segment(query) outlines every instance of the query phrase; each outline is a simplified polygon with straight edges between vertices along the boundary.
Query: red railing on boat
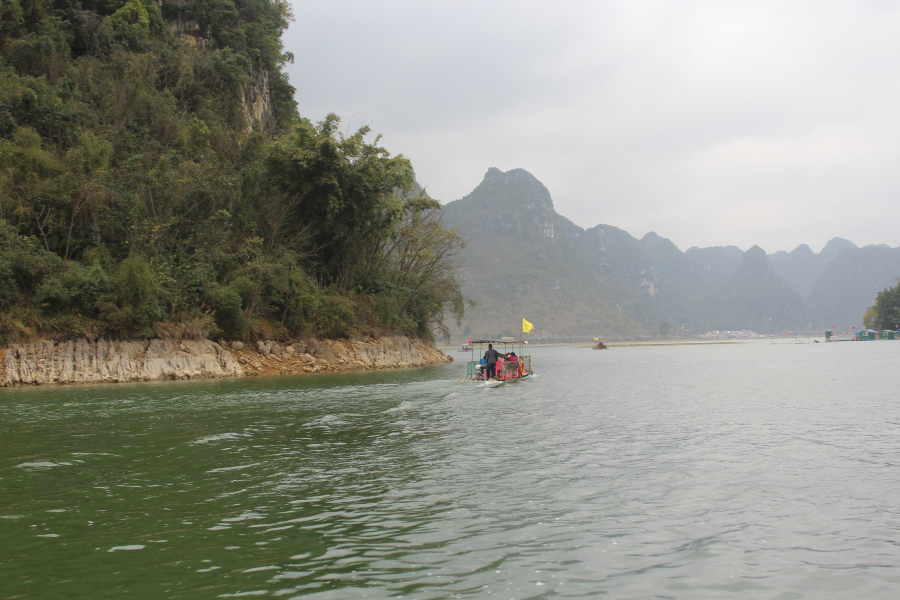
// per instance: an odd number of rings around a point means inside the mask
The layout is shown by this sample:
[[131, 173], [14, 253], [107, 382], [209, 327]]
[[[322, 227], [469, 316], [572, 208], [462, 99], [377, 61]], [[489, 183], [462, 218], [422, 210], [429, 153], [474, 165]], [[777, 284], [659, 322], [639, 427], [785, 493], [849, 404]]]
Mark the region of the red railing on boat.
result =
[[504, 380], [512, 379], [522, 377], [528, 372], [530, 365], [530, 357], [523, 357], [519, 360], [513, 361], [505, 360], [497, 362], [497, 379]]

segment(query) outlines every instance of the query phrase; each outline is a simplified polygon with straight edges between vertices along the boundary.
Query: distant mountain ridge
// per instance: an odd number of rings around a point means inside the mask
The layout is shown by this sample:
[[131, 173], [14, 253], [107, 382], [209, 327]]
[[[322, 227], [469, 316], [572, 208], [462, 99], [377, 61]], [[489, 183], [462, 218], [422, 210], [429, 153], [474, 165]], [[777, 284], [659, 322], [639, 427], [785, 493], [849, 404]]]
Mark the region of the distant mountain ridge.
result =
[[[873, 247], [861, 249], [843, 238], [833, 238], [818, 255], [804, 244], [793, 251], [768, 255], [757, 245], [745, 252], [734, 246], [702, 248], [693, 247], [683, 252], [669, 240], [651, 231], [639, 240], [621, 229], [604, 223], [584, 230], [556, 212], [549, 189], [523, 168], [504, 172], [492, 167], [478, 186], [467, 196], [444, 206], [444, 225], [453, 226], [467, 242], [463, 265], [466, 294], [478, 304], [468, 312], [459, 334], [470, 336], [518, 335], [522, 316], [534, 322], [539, 335], [562, 338], [601, 335], [632, 335], [656, 333], [664, 323], [674, 329], [686, 328], [696, 334], [711, 329], [728, 330], [751, 329], [765, 333], [822, 328], [831, 320], [843, 326], [859, 323], [867, 306], [875, 302], [873, 288], [900, 274], [900, 249]], [[849, 275], [855, 271], [863, 274], [864, 284]], [[855, 280], [854, 286], [823, 282]]]
[[900, 276], [900, 247], [894, 248], [884, 245], [872, 245], [861, 248], [854, 247], [844, 249], [829, 262], [810, 294], [807, 301], [815, 321], [825, 327], [832, 325], [843, 326], [847, 324], [859, 324], [866, 309], [874, 303], [876, 294], [886, 288], [896, 285]]
[[886, 244], [870, 245], [860, 248], [844, 238], [832, 238], [818, 254], [813, 253], [809, 246], [802, 244], [789, 253], [781, 251], [768, 256], [775, 270], [806, 300], [812, 320], [818, 327], [829, 328], [834, 325], [838, 328], [849, 328], [860, 323], [867, 308], [873, 304], [876, 294], [883, 289], [896, 285], [900, 276], [900, 248], [892, 248]]
[[741, 265], [731, 278], [719, 289], [708, 305], [714, 330], [736, 329], [735, 324], [759, 332], [780, 332], [788, 330], [808, 330], [812, 325], [807, 306], [802, 297], [776, 271], [761, 248], [755, 245], [743, 254]]
[[789, 253], [782, 251], [767, 255], [775, 269], [804, 299], [808, 298], [814, 287], [830, 262], [845, 249], [858, 247], [846, 239], [836, 237], [829, 241], [819, 254], [815, 254], [808, 245], [802, 244]]
[[556, 213], [548, 190], [528, 172], [518, 169], [504, 173], [492, 167], [482, 181], [468, 196], [444, 206], [444, 224], [455, 227], [467, 242], [464, 261], [465, 294], [479, 304], [467, 312], [466, 331], [483, 336], [513, 335], [520, 330], [521, 318], [527, 315], [542, 330], [557, 336], [579, 336], [586, 330], [623, 332], [644, 329], [649, 325], [642, 297], [617, 278], [605, 264], [601, 249], [592, 248], [581, 240], [582, 230]]

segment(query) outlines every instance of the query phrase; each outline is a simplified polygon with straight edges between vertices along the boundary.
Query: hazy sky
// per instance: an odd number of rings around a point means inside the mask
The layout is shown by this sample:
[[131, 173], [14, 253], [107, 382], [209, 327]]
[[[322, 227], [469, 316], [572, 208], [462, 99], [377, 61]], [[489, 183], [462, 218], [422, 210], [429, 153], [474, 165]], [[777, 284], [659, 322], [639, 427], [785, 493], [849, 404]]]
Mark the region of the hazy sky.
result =
[[549, 188], [558, 212], [585, 228], [606, 222], [639, 237], [653, 230], [682, 247], [735, 244], [745, 249], [756, 243], [771, 252], [807, 243], [817, 252], [834, 235], [860, 244], [900, 242], [900, 3], [860, 0], [841, 2], [610, 1], [606, 2], [330, 0], [326, 2], [294, 2], [295, 21], [285, 36], [285, 47], [297, 56], [289, 71], [301, 114], [317, 121], [330, 111], [339, 114], [347, 131], [369, 124], [391, 152], [409, 157], [428, 193], [446, 203], [464, 196], [478, 184], [489, 167], [527, 169]]

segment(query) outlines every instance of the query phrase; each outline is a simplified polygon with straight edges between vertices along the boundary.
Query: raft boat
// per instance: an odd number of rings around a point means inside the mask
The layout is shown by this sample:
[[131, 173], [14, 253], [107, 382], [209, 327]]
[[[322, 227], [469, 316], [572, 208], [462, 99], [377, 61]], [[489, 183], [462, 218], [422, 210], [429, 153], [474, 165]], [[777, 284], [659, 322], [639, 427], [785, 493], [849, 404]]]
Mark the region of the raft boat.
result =
[[[466, 378], [459, 381], [505, 382], [528, 378], [533, 375], [531, 363], [531, 355], [524, 355], [524, 347], [528, 342], [511, 338], [502, 338], [498, 340], [476, 340], [471, 342], [471, 358], [467, 365]], [[505, 357], [496, 363], [496, 377], [487, 379], [485, 361], [483, 357], [488, 344], [492, 344], [497, 351]]]

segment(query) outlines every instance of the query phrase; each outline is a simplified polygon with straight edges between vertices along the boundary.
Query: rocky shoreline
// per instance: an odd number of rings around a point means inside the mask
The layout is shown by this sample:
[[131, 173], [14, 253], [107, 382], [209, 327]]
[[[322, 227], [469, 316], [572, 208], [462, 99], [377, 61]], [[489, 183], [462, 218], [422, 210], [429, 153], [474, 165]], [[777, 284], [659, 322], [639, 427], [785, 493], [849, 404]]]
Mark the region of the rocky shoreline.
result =
[[187, 340], [177, 341], [157, 339], [131, 340], [72, 340], [64, 342], [45, 340], [11, 343], [0, 351], [0, 386], [51, 385], [225, 378], [251, 376], [373, 370], [425, 366], [452, 362], [452, 357], [435, 347], [433, 343], [397, 334], [386, 336], [333, 340], [311, 338], [283, 344], [266, 340], [251, 344], [239, 342], [215, 342], [208, 340]]

